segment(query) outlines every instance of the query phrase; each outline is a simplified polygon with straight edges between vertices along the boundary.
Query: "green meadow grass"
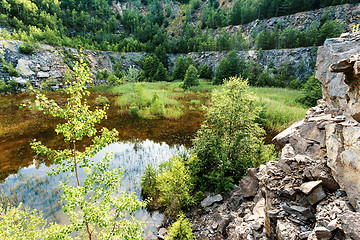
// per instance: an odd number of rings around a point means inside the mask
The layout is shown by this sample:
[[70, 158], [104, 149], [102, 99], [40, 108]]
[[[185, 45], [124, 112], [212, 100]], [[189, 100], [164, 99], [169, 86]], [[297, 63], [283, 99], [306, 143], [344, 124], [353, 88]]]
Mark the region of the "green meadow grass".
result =
[[[144, 118], [154, 118], [149, 111], [151, 100], [154, 94], [158, 94], [160, 102], [164, 104], [165, 110], [165, 118], [170, 119], [177, 119], [183, 115], [185, 108], [183, 99], [187, 96], [194, 93], [198, 95], [205, 94], [213, 90], [216, 86], [211, 85], [211, 83], [204, 79], [200, 79], [201, 85], [184, 90], [181, 86], [182, 82], [181, 81], [167, 82], [155, 82], [127, 83], [116, 86], [100, 86], [94, 87], [90, 90], [102, 93], [109, 93], [119, 95], [115, 99], [115, 105], [120, 108], [119, 111], [125, 113], [129, 112], [130, 106], [134, 104], [140, 106], [140, 115]], [[136, 88], [137, 84], [141, 84], [142, 91], [141, 92], [141, 100], [136, 95]], [[193, 103], [198, 104], [200, 101], [195, 98]]]
[[[281, 88], [259, 87], [250, 87], [249, 90], [257, 96], [263, 109], [260, 115], [260, 122], [267, 130], [271, 130], [277, 132], [283, 131], [293, 123], [303, 118], [308, 109], [294, 100], [303, 93], [300, 91]], [[144, 118], [152, 118], [148, 110], [153, 94], [158, 93], [160, 101], [165, 105], [165, 118], [174, 119], [181, 117], [184, 113], [184, 103], [183, 99], [189, 94], [196, 95], [196, 98], [202, 96], [209, 100], [211, 96], [211, 91], [222, 86], [217, 85], [213, 85], [208, 81], [204, 79], [200, 79], [200, 86], [192, 87], [187, 90], [181, 88], [181, 81], [167, 82], [141, 82], [143, 93], [140, 105], [143, 105], [142, 114]], [[115, 105], [121, 109], [120, 111], [126, 113], [133, 102], [136, 84], [132, 83], [127, 83], [122, 85], [116, 86], [96, 87], [92, 88], [93, 91], [102, 92], [106, 92], [114, 94], [118, 94], [115, 101]], [[199, 99], [193, 99], [189, 101], [191, 110], [196, 110], [201, 104]]]
[[304, 118], [308, 108], [295, 101], [297, 97], [301, 95], [301, 91], [281, 88], [270, 88], [250, 87], [250, 91], [259, 97], [259, 101], [263, 108], [260, 121], [263, 126], [269, 130], [273, 130], [277, 132], [283, 131], [293, 123]]

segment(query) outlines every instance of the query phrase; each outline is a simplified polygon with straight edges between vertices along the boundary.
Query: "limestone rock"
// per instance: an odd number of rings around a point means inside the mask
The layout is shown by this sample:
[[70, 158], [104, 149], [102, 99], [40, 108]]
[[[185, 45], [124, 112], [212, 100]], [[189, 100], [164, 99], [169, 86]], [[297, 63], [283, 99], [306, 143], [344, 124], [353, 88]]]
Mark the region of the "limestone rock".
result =
[[283, 220], [279, 220], [281, 221], [278, 221], [276, 230], [277, 238], [277, 239], [282, 240], [296, 240], [298, 235], [300, 234], [300, 228], [291, 222]]
[[51, 75], [47, 72], [43, 72], [39, 71], [41, 72], [37, 72], [37, 77], [40, 78], [49, 78], [50, 76]]
[[310, 193], [307, 197], [307, 199], [311, 205], [313, 205], [317, 203], [326, 197], [326, 195], [324, 191], [323, 190], [322, 186], [320, 186], [318, 187]]
[[[259, 186], [259, 182], [258, 180], [251, 169], [249, 169], [248, 172], [247, 176], [244, 177], [240, 182], [240, 186], [242, 190], [243, 195], [246, 199], [246, 197], [251, 197], [255, 196], [258, 190]], [[248, 174], [251, 173], [253, 174]]]
[[31, 61], [26, 59], [19, 59], [17, 64], [16, 69], [19, 73], [22, 76], [27, 77], [31, 76], [35, 74], [30, 68], [29, 66], [31, 63]]
[[299, 121], [293, 124], [288, 128], [274, 137], [272, 140], [273, 144], [274, 144], [276, 149], [279, 150], [280, 150], [288, 143], [289, 143], [290, 138], [294, 135], [295, 131], [300, 125], [304, 124], [304, 121]]
[[201, 206], [207, 207], [212, 205], [213, 203], [220, 202], [224, 199], [223, 198], [220, 194], [218, 194], [214, 196], [209, 196], [206, 198], [201, 202]]
[[360, 135], [359, 127], [346, 127], [332, 124], [326, 127], [326, 144], [328, 156], [327, 163], [331, 169], [335, 179], [339, 184], [347, 193], [352, 204], [356, 209], [360, 210], [360, 173], [359, 175], [360, 167], [360, 147], [358, 138]]
[[322, 182], [323, 181], [313, 181], [304, 183], [300, 186], [300, 190], [306, 194], [310, 194], [315, 188], [319, 187]]
[[167, 235], [168, 231], [168, 230], [164, 228], [160, 228], [158, 231], [158, 238], [161, 239], [165, 239], [165, 235]]
[[[345, 76], [334, 72], [329, 72], [330, 66], [339, 61], [352, 55], [357, 54], [360, 50], [360, 46], [357, 41], [352, 40], [352, 34], [347, 38], [341, 38], [341, 41], [328, 42], [322, 46], [318, 48], [317, 56], [316, 77], [321, 83], [323, 92], [323, 98], [329, 105], [331, 107], [341, 108], [346, 110], [349, 106], [347, 101], [348, 97], [348, 93], [347, 92], [349, 87], [345, 83]], [[343, 62], [344, 66], [333, 66], [333, 68], [338, 70], [346, 68], [345, 64], [347, 63]]]
[[327, 240], [331, 239], [332, 235], [331, 231], [328, 229], [324, 227], [323, 227], [319, 226], [321, 227], [317, 227], [312, 231], [314, 231], [317, 238], [317, 239], [322, 240]]
[[348, 236], [355, 240], [360, 240], [360, 213], [358, 213], [347, 211], [347, 212], [340, 214], [339, 218], [340, 218], [342, 228]]

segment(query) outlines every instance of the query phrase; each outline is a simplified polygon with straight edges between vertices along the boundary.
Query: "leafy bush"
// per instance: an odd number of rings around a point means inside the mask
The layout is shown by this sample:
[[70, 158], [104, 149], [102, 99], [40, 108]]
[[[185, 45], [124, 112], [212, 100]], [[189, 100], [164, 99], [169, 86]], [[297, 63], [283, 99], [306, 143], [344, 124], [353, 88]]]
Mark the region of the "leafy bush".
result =
[[204, 193], [202, 191], [198, 191], [194, 196], [194, 202], [197, 204], [199, 204], [205, 197]]
[[167, 72], [166, 68], [165, 68], [161, 62], [159, 64], [156, 72], [154, 78], [157, 81], [168, 81]]
[[18, 83], [14, 80], [13, 79], [7, 82], [9, 83], [7, 83], [2, 79], [0, 79], [0, 93], [12, 93], [16, 92], [18, 85]]
[[239, 75], [239, 68], [240, 64], [237, 52], [233, 50], [229, 52], [225, 58], [221, 59], [215, 71], [214, 79], [214, 83], [217, 84], [222, 84], [224, 79], [231, 77], [233, 77]]
[[200, 78], [211, 79], [212, 79], [212, 74], [213, 74], [210, 67], [207, 64], [203, 65], [201, 68], [200, 66], [199, 72]]
[[167, 235], [165, 236], [165, 240], [191, 240], [195, 239], [192, 232], [191, 226], [192, 226], [191, 222], [187, 219], [183, 213], [180, 213], [176, 222], [173, 223], [169, 229], [169, 231]]
[[154, 167], [149, 163], [145, 170], [143, 175], [141, 178], [141, 195], [145, 198], [150, 200], [150, 203], [152, 203], [156, 202], [156, 200], [158, 193], [156, 186], [156, 181], [157, 171], [155, 167]]
[[35, 45], [31, 43], [27, 42], [25, 43], [24, 44], [19, 46], [19, 52], [25, 54], [32, 54], [38, 47]]
[[141, 116], [140, 113], [140, 108], [136, 105], [132, 105], [131, 107], [130, 105], [129, 112], [130, 116], [133, 116], [131, 117], [137, 118]]
[[58, 80], [57, 80], [53, 78], [47, 78], [49, 79], [42, 80], [40, 86], [40, 87], [42, 90], [46, 90], [47, 91], [52, 90], [52, 87], [57, 85], [59, 84]]
[[185, 78], [186, 71], [187, 71], [190, 65], [196, 66], [196, 64], [193, 59], [189, 56], [186, 58], [179, 56], [176, 60], [173, 72], [173, 80], [179, 79], [182, 80]]
[[164, 104], [160, 101], [159, 96], [159, 95], [155, 93], [152, 98], [151, 104], [150, 106], [150, 110], [151, 114], [152, 114], [159, 117], [164, 117], [165, 115], [165, 111]]
[[13, 66], [12, 64], [7, 62], [3, 59], [1, 59], [2, 63], [1, 65], [4, 71], [5, 69], [6, 73], [7, 71], [10, 76], [19, 77], [20, 75], [17, 71]]
[[322, 98], [322, 89], [321, 84], [317, 79], [316, 81], [315, 75], [311, 75], [309, 79], [303, 86], [302, 92], [302, 96], [296, 99], [298, 102], [303, 104], [306, 106], [311, 107], [316, 106], [317, 102], [317, 100]]
[[186, 72], [183, 84], [182, 83], [182, 88], [187, 89], [193, 86], [198, 86], [200, 85], [198, 72], [196, 68], [192, 65], [191, 64]]
[[116, 76], [117, 75], [111, 72], [108, 77], [107, 80], [107, 82], [113, 85], [119, 85], [123, 84], [123, 79], [121, 78], [119, 78]]
[[223, 191], [228, 192], [233, 187], [233, 183], [239, 180], [249, 167], [257, 167], [263, 161], [267, 161], [261, 159], [261, 150], [264, 146], [262, 135], [266, 132], [254, 121], [259, 117], [260, 109], [256, 98], [250, 94], [247, 82], [241, 78], [233, 77], [224, 83], [223, 89], [214, 91], [211, 100], [211, 107], [207, 108], [206, 118], [193, 142], [194, 144], [193, 151], [198, 157], [189, 162], [190, 169], [196, 185], [200, 187], [201, 190], [221, 192]]
[[165, 214], [171, 219], [173, 219], [180, 213], [181, 209], [184, 209], [193, 204], [193, 200], [190, 194], [192, 190], [193, 186], [191, 180], [189, 171], [185, 165], [182, 159], [178, 157], [174, 157], [168, 162], [168, 166], [164, 165], [165, 166], [162, 171], [157, 177], [157, 185], [159, 193], [159, 197], [158, 201], [160, 206], [166, 207]]
[[30, 211], [29, 209], [23, 208], [21, 202], [18, 207], [14, 207], [10, 206], [4, 208], [0, 205], [0, 225], [1, 227], [0, 238], [5, 239], [56, 239], [56, 233], [65, 230], [65, 227], [57, 224], [52, 224], [48, 225], [46, 221], [43, 218], [42, 213], [35, 210]]
[[103, 106], [109, 104], [109, 101], [107, 97], [105, 96], [100, 95], [96, 97], [95, 101], [96, 105], [101, 106]]
[[[190, 177], [190, 173], [184, 162], [185, 159], [175, 156], [168, 161], [161, 163], [157, 172], [152, 166], [148, 166], [143, 177], [141, 179], [141, 183], [143, 196], [151, 197], [150, 206], [154, 206], [164, 208], [166, 216], [170, 219], [175, 219], [177, 215], [181, 212], [181, 210], [186, 208], [193, 204], [193, 200], [191, 194], [193, 187], [192, 181]], [[155, 180], [153, 179], [156, 173]]]
[[136, 68], [131, 66], [126, 73], [125, 72], [124, 78], [127, 82], [131, 82], [134, 83], [138, 82], [139, 76], [139, 72]]

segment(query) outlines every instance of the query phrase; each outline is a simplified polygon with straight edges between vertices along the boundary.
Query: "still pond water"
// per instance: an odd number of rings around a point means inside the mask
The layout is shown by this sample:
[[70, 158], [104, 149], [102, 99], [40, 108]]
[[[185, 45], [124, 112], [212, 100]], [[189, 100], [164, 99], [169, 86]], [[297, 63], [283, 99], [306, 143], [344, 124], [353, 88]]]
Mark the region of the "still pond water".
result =
[[[16, 205], [22, 202], [24, 206], [42, 211], [44, 216], [48, 221], [67, 222], [66, 217], [62, 212], [61, 192], [58, 187], [59, 181], [67, 177], [63, 175], [48, 177], [47, 173], [53, 165], [45, 159], [35, 155], [28, 143], [35, 138], [42, 141], [46, 145], [53, 148], [66, 148], [61, 137], [55, 134], [54, 129], [60, 120], [39, 114], [28, 110], [19, 109], [19, 104], [30, 97], [26, 93], [0, 97], [0, 127], [7, 127], [9, 133], [13, 130], [13, 134], [6, 134], [0, 135], [0, 204], [10, 203]], [[111, 168], [125, 168], [118, 191], [135, 192], [140, 199], [140, 178], [149, 162], [155, 166], [167, 160], [175, 154], [184, 153], [191, 145], [191, 141], [204, 118], [202, 113], [198, 111], [188, 111], [178, 120], [149, 120], [133, 119], [127, 115], [119, 115], [115, 108], [110, 108], [108, 112], [108, 119], [102, 122], [102, 125], [110, 129], [115, 128], [119, 131], [119, 142], [110, 145], [101, 151], [94, 157], [94, 161], [101, 159], [107, 151], [113, 152], [114, 159], [111, 163]], [[157, 232], [157, 227], [161, 225], [164, 216], [157, 211], [150, 213], [143, 209], [134, 213], [136, 217], [147, 224], [145, 230], [145, 239], [151, 239]], [[54, 94], [55, 99], [62, 97]], [[110, 100], [115, 96], [107, 95]], [[83, 143], [87, 145], [87, 140]]]

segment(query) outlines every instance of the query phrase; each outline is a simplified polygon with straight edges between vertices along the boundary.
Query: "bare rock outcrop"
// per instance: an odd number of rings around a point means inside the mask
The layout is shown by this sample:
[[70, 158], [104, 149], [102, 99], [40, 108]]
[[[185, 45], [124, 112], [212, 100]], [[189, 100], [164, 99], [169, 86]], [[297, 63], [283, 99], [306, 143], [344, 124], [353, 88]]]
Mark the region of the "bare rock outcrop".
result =
[[348, 86], [345, 82], [345, 75], [341, 74], [337, 74], [334, 66], [333, 72], [330, 72], [329, 69], [331, 65], [345, 58], [358, 54], [360, 51], [360, 33], [356, 33], [354, 34], [350, 34], [345, 37], [341, 38], [331, 39], [326, 40], [324, 46], [319, 47], [317, 53], [316, 78], [322, 83], [323, 97], [324, 99], [331, 108], [340, 108], [346, 111], [348, 108], [349, 99], [348, 92]]

